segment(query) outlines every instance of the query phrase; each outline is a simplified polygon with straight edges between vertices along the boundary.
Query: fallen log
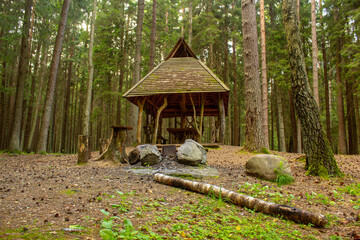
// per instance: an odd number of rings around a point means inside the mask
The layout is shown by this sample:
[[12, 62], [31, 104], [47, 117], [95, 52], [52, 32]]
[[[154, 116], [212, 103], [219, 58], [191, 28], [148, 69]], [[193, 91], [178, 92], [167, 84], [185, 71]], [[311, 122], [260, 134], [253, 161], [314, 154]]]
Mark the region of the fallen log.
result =
[[323, 227], [327, 224], [327, 220], [324, 215], [307, 211], [302, 210], [297, 208], [284, 205], [277, 204], [265, 201], [222, 188], [214, 185], [187, 180], [180, 178], [176, 177], [172, 177], [161, 173], [156, 173], [154, 176], [154, 180], [160, 183], [193, 191], [205, 194], [212, 194], [236, 205], [260, 212], [278, 217], [279, 216], [297, 223], [307, 224], [311, 224], [317, 227]]

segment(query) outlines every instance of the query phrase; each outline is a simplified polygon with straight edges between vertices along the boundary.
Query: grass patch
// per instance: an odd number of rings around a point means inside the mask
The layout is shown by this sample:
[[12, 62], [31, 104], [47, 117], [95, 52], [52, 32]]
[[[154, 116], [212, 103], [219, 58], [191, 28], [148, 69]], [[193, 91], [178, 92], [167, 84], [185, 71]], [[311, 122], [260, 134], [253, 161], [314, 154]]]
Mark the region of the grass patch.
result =
[[[286, 220], [276, 218], [249, 210], [244, 210], [234, 205], [226, 203], [226, 199], [218, 198], [212, 194], [208, 196], [199, 196], [196, 200], [192, 199], [178, 206], [169, 206], [165, 199], [152, 200], [148, 199], [135, 209], [129, 211], [133, 212], [127, 214], [136, 215], [140, 222], [136, 223], [128, 218], [126, 214], [119, 217], [113, 216], [109, 212], [102, 210], [104, 218], [101, 222], [101, 229], [99, 233], [103, 239], [121, 238], [128, 239], [233, 239], [307, 239], [313, 239], [314, 236], [302, 234], [299, 228], [291, 222]], [[306, 229], [311, 227], [304, 225], [300, 225]], [[148, 218], [143, 219], [144, 215]]]

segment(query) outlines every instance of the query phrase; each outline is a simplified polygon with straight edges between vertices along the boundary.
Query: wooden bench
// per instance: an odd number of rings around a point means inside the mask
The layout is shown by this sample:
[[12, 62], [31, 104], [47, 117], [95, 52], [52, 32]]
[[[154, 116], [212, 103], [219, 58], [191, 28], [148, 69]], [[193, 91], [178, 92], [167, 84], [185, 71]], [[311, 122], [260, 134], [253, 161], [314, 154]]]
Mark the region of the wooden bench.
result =
[[198, 141], [199, 135], [196, 129], [192, 128], [167, 128], [167, 130], [170, 134], [170, 143], [185, 143], [183, 142], [187, 139], [192, 139], [196, 141]]

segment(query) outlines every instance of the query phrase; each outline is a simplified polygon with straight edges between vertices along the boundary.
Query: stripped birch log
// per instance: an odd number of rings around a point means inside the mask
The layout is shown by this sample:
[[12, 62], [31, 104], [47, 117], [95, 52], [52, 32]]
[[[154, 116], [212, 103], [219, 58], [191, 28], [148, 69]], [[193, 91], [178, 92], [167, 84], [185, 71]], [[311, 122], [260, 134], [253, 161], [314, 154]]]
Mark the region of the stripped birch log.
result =
[[327, 224], [327, 220], [324, 215], [307, 211], [302, 210], [297, 208], [284, 205], [277, 204], [265, 201], [245, 195], [234, 192], [218, 186], [182, 179], [177, 177], [173, 177], [159, 173], [154, 174], [154, 180], [161, 183], [172, 186], [182, 188], [188, 190], [205, 194], [209, 194], [210, 193], [217, 197], [221, 197], [223, 199], [236, 205], [267, 214], [275, 216], [281, 216], [286, 219], [290, 220], [296, 223], [308, 224], [312, 224], [317, 227], [323, 227]]

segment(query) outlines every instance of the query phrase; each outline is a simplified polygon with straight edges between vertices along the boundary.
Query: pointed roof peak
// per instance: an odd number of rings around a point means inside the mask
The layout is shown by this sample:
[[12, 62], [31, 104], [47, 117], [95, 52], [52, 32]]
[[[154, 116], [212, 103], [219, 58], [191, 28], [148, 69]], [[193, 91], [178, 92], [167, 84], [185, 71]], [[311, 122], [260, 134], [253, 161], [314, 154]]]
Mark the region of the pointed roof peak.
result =
[[185, 41], [183, 37], [181, 37], [177, 42], [174, 47], [169, 54], [165, 60], [167, 60], [171, 58], [184, 57], [192, 57], [196, 59], [198, 59], [190, 47]]

